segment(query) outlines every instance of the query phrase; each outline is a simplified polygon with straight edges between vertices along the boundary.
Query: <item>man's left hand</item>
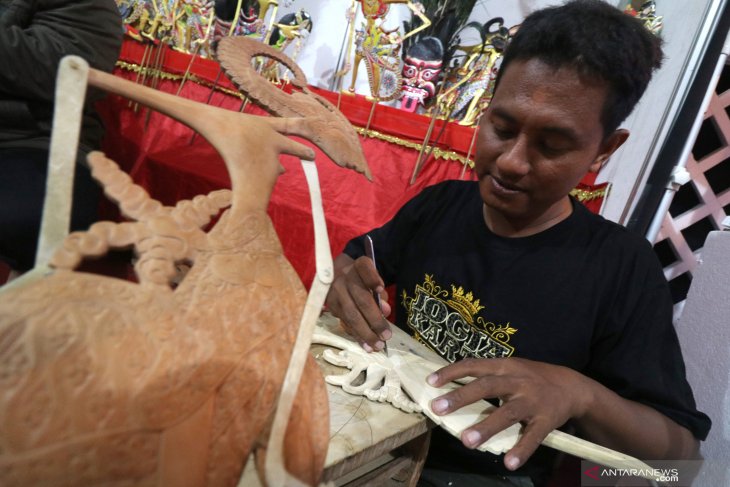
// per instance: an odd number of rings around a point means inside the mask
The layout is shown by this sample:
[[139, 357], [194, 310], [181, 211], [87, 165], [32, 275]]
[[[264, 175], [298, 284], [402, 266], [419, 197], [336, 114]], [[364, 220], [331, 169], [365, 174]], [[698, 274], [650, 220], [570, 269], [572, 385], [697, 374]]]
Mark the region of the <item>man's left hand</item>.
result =
[[461, 436], [462, 443], [469, 448], [475, 448], [499, 432], [518, 422], [523, 424], [522, 436], [515, 446], [505, 455], [504, 462], [506, 467], [511, 470], [517, 469], [531, 456], [542, 441], [550, 432], [566, 423], [569, 419], [582, 416], [587, 408], [591, 386], [591, 380], [570, 368], [518, 358], [500, 359], [466, 359], [444, 367], [427, 378], [430, 385], [438, 387], [455, 380], [470, 376], [476, 380], [431, 401], [431, 408], [437, 415], [444, 415], [482, 399], [499, 398], [503, 404], [491, 413], [487, 418], [464, 431]]

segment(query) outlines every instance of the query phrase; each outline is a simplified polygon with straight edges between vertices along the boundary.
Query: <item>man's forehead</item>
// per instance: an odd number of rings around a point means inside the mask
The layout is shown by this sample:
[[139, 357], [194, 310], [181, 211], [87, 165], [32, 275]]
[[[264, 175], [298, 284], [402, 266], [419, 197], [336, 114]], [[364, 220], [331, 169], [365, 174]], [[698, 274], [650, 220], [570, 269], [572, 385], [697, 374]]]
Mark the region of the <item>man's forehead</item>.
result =
[[552, 114], [565, 120], [555, 126], [571, 127], [576, 124], [582, 124], [595, 122], [599, 123], [608, 92], [607, 84], [587, 77], [571, 66], [551, 66], [537, 59], [516, 61], [510, 64], [502, 75], [493, 97], [489, 108], [499, 109], [500, 115], [521, 116], [520, 111], [525, 111], [528, 116], [539, 112], [546, 115]]

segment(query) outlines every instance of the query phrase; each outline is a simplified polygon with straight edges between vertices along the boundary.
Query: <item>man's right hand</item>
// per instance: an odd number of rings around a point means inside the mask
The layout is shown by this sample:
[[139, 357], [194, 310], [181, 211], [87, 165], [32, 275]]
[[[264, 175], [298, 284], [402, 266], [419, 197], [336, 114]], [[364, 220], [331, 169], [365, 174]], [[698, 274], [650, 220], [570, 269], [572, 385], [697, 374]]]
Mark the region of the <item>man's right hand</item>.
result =
[[[364, 256], [354, 260], [346, 254], [340, 254], [335, 260], [335, 277], [326, 300], [326, 304], [329, 310], [340, 319], [346, 331], [351, 335], [356, 338], [366, 351], [382, 350], [386, 339], [391, 338], [392, 334], [389, 324], [385, 317], [390, 314], [391, 308], [387, 301], [387, 294], [384, 289], [384, 284], [370, 258]], [[381, 302], [381, 309], [379, 309], [373, 296], [373, 292], [377, 292], [380, 296]]]

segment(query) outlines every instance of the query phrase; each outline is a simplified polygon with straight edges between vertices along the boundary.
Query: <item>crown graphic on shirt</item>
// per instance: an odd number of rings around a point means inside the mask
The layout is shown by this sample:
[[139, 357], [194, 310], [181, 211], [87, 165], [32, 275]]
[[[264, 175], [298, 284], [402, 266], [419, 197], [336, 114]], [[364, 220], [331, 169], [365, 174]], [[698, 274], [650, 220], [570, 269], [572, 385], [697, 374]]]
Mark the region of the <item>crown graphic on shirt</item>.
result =
[[471, 324], [473, 324], [473, 317], [485, 306], [481, 306], [479, 299], [474, 300], [473, 296], [471, 292], [465, 293], [465, 292], [462, 286], [457, 287], [451, 284], [452, 291], [451, 299], [447, 300], [448, 304], [455, 309]]

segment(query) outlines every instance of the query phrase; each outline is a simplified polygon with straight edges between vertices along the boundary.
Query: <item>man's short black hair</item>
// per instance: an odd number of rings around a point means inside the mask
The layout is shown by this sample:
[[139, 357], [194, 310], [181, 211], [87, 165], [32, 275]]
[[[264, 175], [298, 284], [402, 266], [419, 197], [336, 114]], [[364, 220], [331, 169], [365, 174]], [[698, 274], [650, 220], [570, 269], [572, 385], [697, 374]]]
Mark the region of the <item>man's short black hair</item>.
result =
[[[538, 59], [553, 67], [574, 67], [580, 74], [607, 84], [608, 92], [601, 118], [605, 136], [611, 134], [631, 112], [643, 94], [651, 78], [654, 69], [660, 67], [663, 56], [660, 39], [645, 28], [642, 22], [601, 0], [572, 0], [563, 5], [535, 11], [526, 18], [506, 48], [500, 69], [501, 75], [512, 61]], [[497, 77], [497, 85], [501, 76]]]

